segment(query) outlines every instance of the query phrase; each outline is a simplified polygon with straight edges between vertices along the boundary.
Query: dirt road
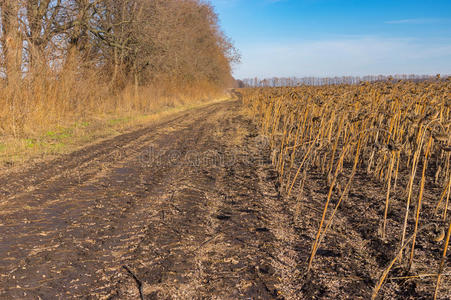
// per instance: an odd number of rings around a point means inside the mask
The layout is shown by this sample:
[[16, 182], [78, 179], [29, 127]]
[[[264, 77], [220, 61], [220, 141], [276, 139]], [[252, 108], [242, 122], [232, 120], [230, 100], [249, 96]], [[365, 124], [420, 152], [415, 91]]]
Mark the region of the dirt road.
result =
[[[297, 186], [289, 199], [279, 194], [278, 177], [272, 166], [269, 145], [246, 115], [239, 100], [230, 100], [180, 113], [160, 122], [87, 147], [68, 155], [19, 170], [12, 169], [0, 175], [0, 299], [369, 299], [377, 279], [394, 256], [399, 240], [398, 229], [403, 219], [404, 205], [402, 193], [394, 194], [388, 217], [388, 239], [382, 240], [378, 235], [385, 196], [383, 185], [359, 171], [348, 197], [336, 215], [333, 227], [319, 249], [311, 273], [306, 273], [306, 267], [328, 190], [327, 179], [314, 167], [305, 173], [305, 186]], [[430, 299], [434, 291], [435, 276], [411, 280], [411, 274], [423, 274], [438, 267], [444, 241], [435, 242], [423, 235], [417, 240], [416, 259], [410, 274], [397, 267], [393, 270], [381, 293], [381, 299]], [[431, 201], [439, 192], [433, 190], [426, 195], [424, 219], [433, 219]], [[440, 299], [450, 299], [450, 276], [442, 279]]]
[[239, 101], [232, 100], [180, 113], [163, 122], [91, 146], [54, 160], [0, 175], [0, 299], [68, 299], [73, 298], [104, 299], [164, 299], [168, 298], [191, 299], [207, 298], [228, 299], [242, 298], [265, 299], [277, 298], [280, 293], [277, 288], [283, 278], [288, 278], [295, 267], [284, 243], [289, 243], [290, 232], [285, 232], [282, 224], [290, 225], [289, 214], [285, 214], [275, 185], [276, 177], [272, 170], [265, 142], [256, 135], [254, 126], [241, 114]]

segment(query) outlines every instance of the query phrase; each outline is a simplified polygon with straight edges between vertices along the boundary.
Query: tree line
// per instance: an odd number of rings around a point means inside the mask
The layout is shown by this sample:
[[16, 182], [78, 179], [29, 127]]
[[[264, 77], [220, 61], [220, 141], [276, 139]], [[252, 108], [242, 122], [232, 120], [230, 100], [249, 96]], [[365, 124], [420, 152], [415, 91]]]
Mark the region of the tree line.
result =
[[[237, 80], [237, 85], [240, 87], [272, 87], [295, 86], [305, 85], [312, 86], [334, 85], [341, 84], [359, 84], [362, 82], [390, 81], [397, 80], [422, 81], [440, 78], [440, 75], [427, 75], [405, 74], [398, 75], [390, 75], [392, 76], [382, 75], [355, 76], [317, 77], [276, 77], [261, 79], [256, 77], [239, 80]], [[444, 79], [450, 76], [442, 76]]]
[[239, 56], [231, 42], [218, 27], [218, 18], [210, 3], [198, 0], [15, 0], [0, 0], [0, 76], [5, 85], [11, 85], [41, 73], [43, 68], [50, 69], [56, 77], [69, 66], [75, 67], [77, 73], [81, 74], [87, 70], [94, 70], [100, 74], [99, 79], [115, 88], [122, 88], [130, 83], [137, 86], [153, 83], [169, 82], [179, 85], [191, 85], [203, 82], [220, 87], [232, 84], [231, 65], [239, 60]]

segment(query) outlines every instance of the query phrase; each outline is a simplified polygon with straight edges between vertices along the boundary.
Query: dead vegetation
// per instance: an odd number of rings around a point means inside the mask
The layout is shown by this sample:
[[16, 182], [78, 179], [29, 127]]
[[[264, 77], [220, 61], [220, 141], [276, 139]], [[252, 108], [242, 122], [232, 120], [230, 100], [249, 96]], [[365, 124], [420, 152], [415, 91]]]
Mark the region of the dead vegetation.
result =
[[216, 14], [209, 4], [196, 0], [128, 0], [124, 1], [102, 0], [20, 0], [16, 1], [0, 1], [0, 148], [14, 147], [14, 139], [32, 139], [62, 127], [70, 127], [77, 123], [90, 122], [97, 119], [116, 119], [156, 112], [168, 106], [174, 106], [202, 99], [211, 99], [223, 94], [225, 89], [232, 84], [231, 63], [238, 60], [238, 56], [232, 44], [219, 28]]
[[[310, 273], [317, 262], [318, 250], [328, 234], [334, 227], [336, 216], [347, 200], [351, 189], [357, 190], [366, 189], [361, 179], [353, 186], [357, 174], [363, 174], [378, 183], [384, 200], [374, 204], [383, 213], [374, 217], [380, 221], [370, 237], [365, 233], [366, 239], [382, 244], [390, 244], [391, 260], [374, 271], [372, 282], [373, 288], [372, 297], [376, 298], [381, 292], [389, 274], [395, 267], [403, 270], [404, 280], [418, 280], [422, 285], [427, 277], [434, 287], [433, 297], [449, 296], [449, 279], [442, 285], [447, 263], [447, 252], [451, 230], [449, 203], [451, 183], [451, 104], [449, 96], [451, 85], [450, 80], [434, 80], [417, 83], [405, 81], [391, 82], [363, 83], [359, 85], [339, 85], [315, 87], [248, 88], [239, 90], [243, 101], [261, 128], [261, 133], [267, 137], [273, 151], [272, 159], [279, 175], [280, 188], [288, 199], [294, 198], [302, 202], [303, 187], [309, 184], [309, 172], [320, 173], [327, 187], [325, 198], [321, 200], [322, 210], [317, 216], [318, 225], [309, 257], [305, 262], [305, 273]], [[424, 238], [436, 231], [433, 242], [441, 244], [441, 252], [438, 256], [434, 244], [424, 242]], [[418, 239], [422, 240], [421, 251], [417, 250]], [[392, 216], [395, 208], [399, 213], [397, 217]], [[348, 205], [358, 207], [360, 203], [350, 203]], [[302, 218], [301, 211], [297, 210], [298, 218]], [[345, 234], [351, 229], [348, 223]], [[371, 222], [362, 218], [362, 222]]]

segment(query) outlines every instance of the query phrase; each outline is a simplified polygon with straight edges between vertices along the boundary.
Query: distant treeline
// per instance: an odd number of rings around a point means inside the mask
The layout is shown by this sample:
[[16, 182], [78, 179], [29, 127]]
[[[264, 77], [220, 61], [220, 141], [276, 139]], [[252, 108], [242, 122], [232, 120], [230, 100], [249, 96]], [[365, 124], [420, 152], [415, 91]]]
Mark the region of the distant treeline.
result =
[[355, 76], [327, 77], [276, 77], [263, 79], [255, 78], [250, 78], [241, 80], [237, 80], [237, 85], [240, 87], [270, 87], [293, 86], [309, 85], [310, 86], [335, 85], [340, 84], [359, 84], [363, 82], [390, 81], [406, 80], [413, 81], [422, 81], [440, 78], [446, 78], [450, 76], [430, 75], [401, 74], [403, 75], [394, 75], [390, 76], [382, 75]]

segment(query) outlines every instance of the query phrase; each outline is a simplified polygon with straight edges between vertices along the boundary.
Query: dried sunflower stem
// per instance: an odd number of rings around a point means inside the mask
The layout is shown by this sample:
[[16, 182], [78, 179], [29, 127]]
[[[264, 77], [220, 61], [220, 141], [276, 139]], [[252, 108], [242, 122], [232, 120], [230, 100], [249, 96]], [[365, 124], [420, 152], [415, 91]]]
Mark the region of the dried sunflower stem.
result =
[[315, 248], [313, 250], [311, 255], [313, 256], [312, 261], [316, 253], [319, 246], [326, 234], [331, 225], [332, 225], [333, 219], [342, 201], [346, 196], [348, 192], [356, 172], [356, 171], [360, 156], [360, 139], [357, 146], [353, 168], [350, 176], [344, 190], [343, 191], [335, 207], [333, 212], [328, 221], [325, 228], [321, 233]]
[[312, 247], [312, 251], [309, 260], [307, 272], [311, 270], [312, 263], [315, 255], [319, 240], [322, 228], [326, 215], [332, 194], [333, 189], [339, 173], [341, 169], [340, 166], [342, 162], [344, 159], [346, 151], [349, 146], [349, 144], [347, 144], [344, 148], [337, 163], [337, 165], [332, 182], [329, 189], [328, 195], [323, 212], [319, 227], [316, 236], [315, 241]]
[[389, 200], [391, 185], [391, 181], [392, 173], [394, 165], [395, 159], [395, 155], [392, 151], [391, 155], [391, 159], [388, 175], [387, 189], [385, 206], [384, 217], [382, 233], [382, 239], [385, 239], [386, 227], [388, 210], [389, 204]]
[[[293, 188], [297, 178], [305, 162], [309, 156], [310, 153], [315, 145], [315, 143], [314, 141], [309, 147], [300, 165], [299, 166], [297, 171], [290, 185], [290, 186], [287, 197], [289, 198], [291, 194], [291, 192]], [[315, 142], [318, 139], [320, 133], [319, 132], [315, 138]]]
[[420, 192], [417, 205], [415, 221], [415, 226], [411, 250], [408, 267], [409, 271], [410, 270], [413, 260], [415, 245], [417, 234], [419, 220], [419, 216], [421, 208], [422, 201], [424, 189], [425, 179], [426, 179], [425, 174], [427, 167], [429, 152], [433, 141], [432, 137], [430, 137], [427, 145], [425, 154], [424, 158], [422, 174], [420, 185]]
[[[396, 262], [396, 261], [402, 257], [402, 253], [407, 246], [410, 241], [413, 240], [413, 235], [406, 240], [404, 244], [398, 251], [396, 255], [389, 265], [383, 272], [378, 282], [374, 288], [373, 290], [372, 297], [373, 300], [377, 297], [378, 293], [382, 286], [388, 274], [393, 266]], [[418, 233], [419, 232], [432, 226], [432, 224], [426, 224], [418, 229]]]
[[438, 273], [436, 285], [434, 295], [434, 300], [436, 300], [437, 299], [440, 283], [441, 278], [445, 265], [447, 250], [449, 244], [451, 232], [451, 221], [448, 227], [448, 229], [445, 243], [444, 247], [441, 261]]

